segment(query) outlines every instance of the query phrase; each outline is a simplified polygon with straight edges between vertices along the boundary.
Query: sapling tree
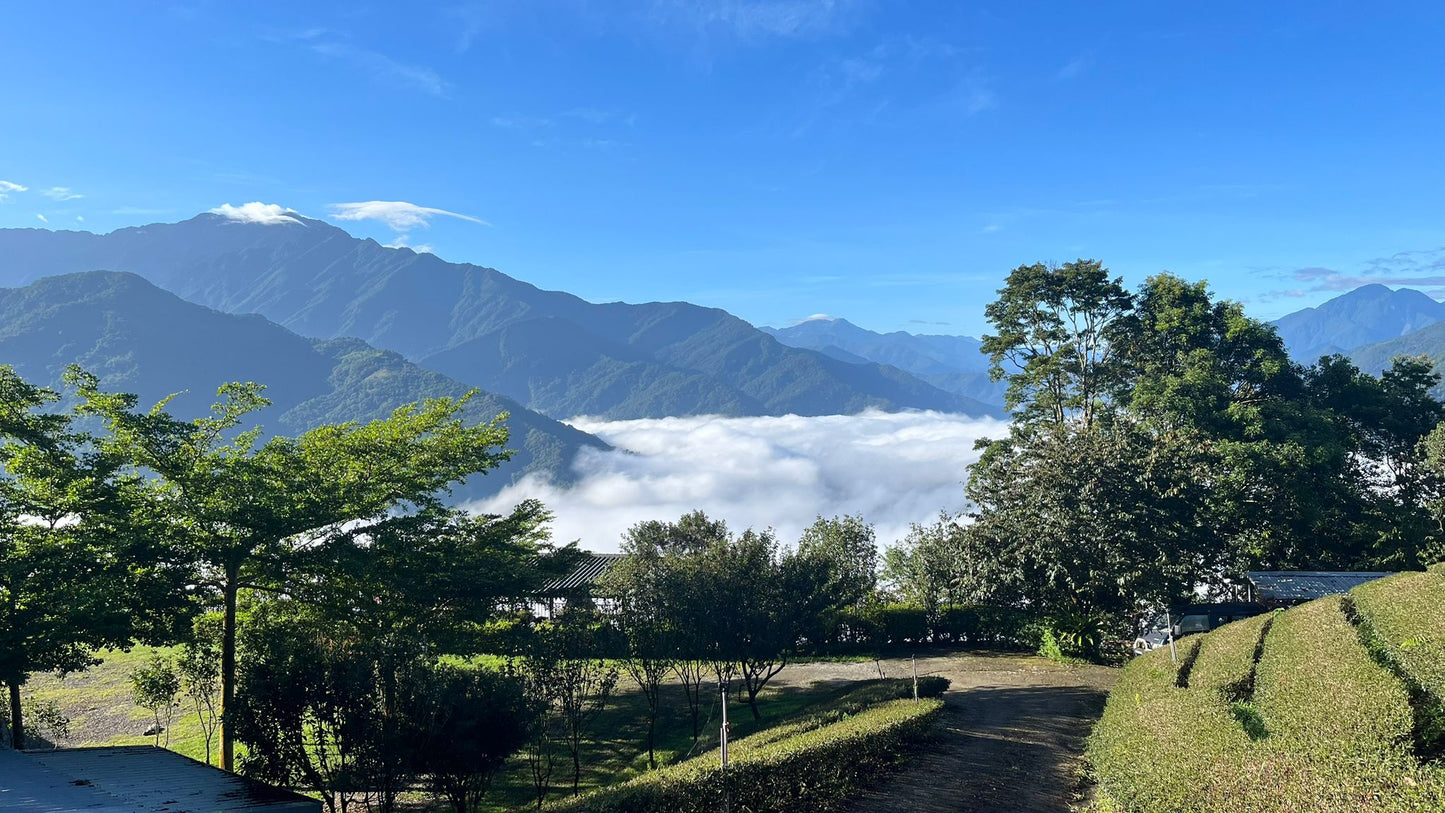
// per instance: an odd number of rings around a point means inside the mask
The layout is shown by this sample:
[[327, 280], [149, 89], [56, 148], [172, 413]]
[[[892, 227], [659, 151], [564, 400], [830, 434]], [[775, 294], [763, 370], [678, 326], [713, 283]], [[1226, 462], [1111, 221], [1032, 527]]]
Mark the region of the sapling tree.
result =
[[184, 694], [192, 703], [204, 738], [206, 763], [210, 764], [214, 737], [220, 727], [220, 654], [221, 618], [212, 614], [198, 617], [193, 626], [193, 635], [182, 647], [177, 662]]
[[155, 744], [160, 745], [162, 732], [165, 736], [165, 745], [169, 748], [172, 722], [177, 709], [182, 685], [181, 675], [173, 661], [156, 653], [143, 665], [132, 670], [129, 677], [134, 703], [152, 712]]

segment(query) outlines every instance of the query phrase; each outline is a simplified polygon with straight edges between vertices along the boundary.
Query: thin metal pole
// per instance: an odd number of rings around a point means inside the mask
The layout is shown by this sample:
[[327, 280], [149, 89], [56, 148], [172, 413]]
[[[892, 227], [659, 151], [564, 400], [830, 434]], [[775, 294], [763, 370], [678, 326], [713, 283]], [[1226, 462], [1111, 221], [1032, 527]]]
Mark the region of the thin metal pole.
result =
[[729, 727], [728, 720], [727, 685], [726, 681], [720, 681], [722, 717], [720, 729], [720, 752], [722, 779], [723, 803], [723, 813], [730, 813], [730, 799], [727, 778], [727, 770], [729, 758], [728, 750]]
[[729, 735], [728, 716], [727, 687], [726, 683], [720, 683], [721, 694], [722, 716], [720, 731], [720, 744], [721, 766], [724, 772], [728, 765], [728, 739]]
[[1166, 625], [1168, 638], [1171, 654], [1171, 659], [1173, 663], [1177, 665], [1178, 661], [1174, 638], [1173, 634], [1172, 623], [1170, 612], [1166, 609]]
[[917, 667], [916, 654], [912, 658], [913, 686], [913, 699], [915, 704], [917, 704], [919, 700]]

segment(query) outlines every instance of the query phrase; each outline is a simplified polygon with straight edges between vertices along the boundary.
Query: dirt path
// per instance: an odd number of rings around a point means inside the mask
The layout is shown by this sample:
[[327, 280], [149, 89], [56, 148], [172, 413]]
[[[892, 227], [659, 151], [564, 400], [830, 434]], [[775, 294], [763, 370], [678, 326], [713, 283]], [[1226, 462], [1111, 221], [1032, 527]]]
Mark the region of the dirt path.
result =
[[[907, 811], [962, 813], [1067, 813], [1075, 786], [1077, 765], [1087, 733], [1100, 712], [1116, 670], [1091, 666], [1063, 666], [1035, 657], [976, 654], [919, 659], [918, 674], [941, 674], [952, 681], [935, 741], [925, 746], [900, 772], [864, 794], [849, 809], [850, 813], [903, 813]], [[879, 663], [858, 664], [817, 664], [798, 668], [789, 681], [852, 679], [878, 674]], [[880, 664], [886, 677], [906, 677], [910, 672], [909, 661], [884, 661]]]

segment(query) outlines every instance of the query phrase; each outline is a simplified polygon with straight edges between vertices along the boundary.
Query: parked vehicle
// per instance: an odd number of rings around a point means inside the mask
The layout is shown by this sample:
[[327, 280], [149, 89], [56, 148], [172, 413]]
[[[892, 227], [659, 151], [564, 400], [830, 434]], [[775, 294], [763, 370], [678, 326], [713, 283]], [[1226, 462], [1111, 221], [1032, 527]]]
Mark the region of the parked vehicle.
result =
[[1133, 651], [1138, 655], [1167, 645], [1171, 633], [1176, 640], [1190, 634], [1206, 632], [1228, 623], [1262, 614], [1269, 610], [1263, 605], [1251, 602], [1228, 602], [1221, 603], [1189, 605], [1171, 610], [1172, 629], [1166, 625], [1163, 617], [1156, 619], [1146, 632], [1134, 640]]

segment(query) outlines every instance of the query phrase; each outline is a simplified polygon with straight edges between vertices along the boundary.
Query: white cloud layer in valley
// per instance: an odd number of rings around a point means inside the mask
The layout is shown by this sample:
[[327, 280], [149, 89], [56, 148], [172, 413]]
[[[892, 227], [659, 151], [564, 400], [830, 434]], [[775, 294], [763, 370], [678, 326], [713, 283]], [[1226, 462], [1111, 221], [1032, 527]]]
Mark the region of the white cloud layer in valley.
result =
[[978, 458], [973, 442], [982, 437], [1002, 437], [1008, 429], [1004, 421], [928, 412], [885, 413], [867, 412], [853, 416], [724, 418], [711, 416], [606, 422], [582, 417], [568, 422], [615, 445], [614, 452], [584, 451], [577, 462], [578, 483], [564, 489], [530, 478], [471, 508], [502, 513], [525, 497], [539, 497], [555, 514], [554, 539], [561, 542], [579, 539], [584, 549], [609, 552], [618, 550], [622, 533], [636, 522], [650, 519], [673, 520], [696, 507], [727, 521], [731, 529], [774, 527], [783, 543], [792, 544], [817, 515], [860, 514], [875, 525], [880, 546], [904, 536], [911, 522], [931, 522], [941, 510], [958, 511], [964, 506], [963, 484], [966, 466]]

